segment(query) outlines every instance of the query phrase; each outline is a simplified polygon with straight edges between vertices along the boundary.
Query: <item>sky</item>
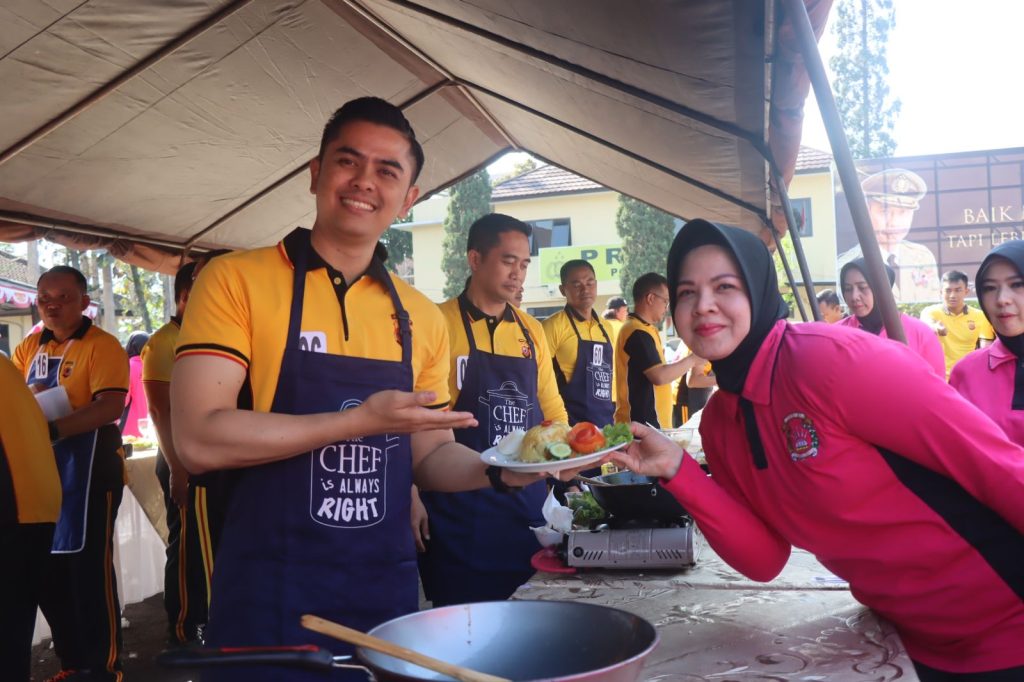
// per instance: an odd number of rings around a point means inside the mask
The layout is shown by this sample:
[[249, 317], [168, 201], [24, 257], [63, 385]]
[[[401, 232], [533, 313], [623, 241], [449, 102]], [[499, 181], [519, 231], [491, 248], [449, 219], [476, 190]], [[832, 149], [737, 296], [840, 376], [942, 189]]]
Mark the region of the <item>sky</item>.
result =
[[[896, 24], [889, 37], [890, 93], [903, 103], [893, 134], [897, 142], [896, 157], [1024, 146], [1024, 92], [1018, 75], [1021, 65], [1020, 28], [1024, 19], [1024, 3], [1014, 0], [894, 0]], [[803, 144], [828, 151], [830, 145], [811, 93], [806, 105]], [[836, 48], [830, 25], [818, 45], [826, 65]], [[834, 20], [837, 13], [834, 6], [830, 19]]]
[[[1024, 146], [1024, 83], [1019, 75], [1023, 64], [1020, 33], [1024, 20], [1024, 2], [1013, 0], [894, 0], [896, 24], [889, 37], [890, 93], [903, 103], [893, 134], [897, 142], [896, 156], [910, 156]], [[831, 148], [812, 93], [805, 104], [804, 145], [827, 151]], [[845, 0], [835, 0], [828, 27], [818, 46], [827, 70], [829, 57], [837, 51], [831, 25], [837, 14], [835, 6]], [[488, 168], [492, 176], [510, 170], [519, 156], [507, 155]]]

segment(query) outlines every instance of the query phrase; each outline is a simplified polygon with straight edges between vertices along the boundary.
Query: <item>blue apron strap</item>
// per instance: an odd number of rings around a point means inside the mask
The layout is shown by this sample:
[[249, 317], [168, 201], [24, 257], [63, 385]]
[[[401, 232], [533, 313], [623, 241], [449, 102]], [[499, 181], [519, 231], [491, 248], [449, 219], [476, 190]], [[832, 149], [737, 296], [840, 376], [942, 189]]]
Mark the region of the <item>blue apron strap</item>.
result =
[[307, 238], [296, 251], [293, 261], [293, 289], [290, 310], [288, 333], [286, 339], [286, 349], [300, 349], [300, 344], [302, 313], [307, 269], [308, 249], [312, 248], [309, 240]]
[[[592, 319], [598, 323], [598, 327], [605, 339], [607, 344], [611, 344], [610, 338], [604, 328], [599, 317], [597, 315], [595, 311], [591, 310]], [[575, 323], [573, 313], [570, 308], [566, 305], [566, 313], [572, 327], [579, 341], [583, 340], [581, 335]]]
[[469, 346], [469, 350], [470, 354], [477, 350], [474, 337], [469, 319], [468, 311], [465, 308], [462, 297], [457, 298], [459, 307], [460, 316], [463, 323]]
[[412, 345], [410, 316], [403, 306], [390, 274], [385, 273], [385, 284], [389, 292], [395, 310], [397, 323], [399, 328], [400, 341], [402, 348], [402, 363], [405, 365], [411, 365]]
[[523, 333], [531, 352], [531, 358], [536, 365], [537, 358], [535, 346], [531, 335], [520, 317], [514, 310], [509, 307], [514, 318], [520, 327]]

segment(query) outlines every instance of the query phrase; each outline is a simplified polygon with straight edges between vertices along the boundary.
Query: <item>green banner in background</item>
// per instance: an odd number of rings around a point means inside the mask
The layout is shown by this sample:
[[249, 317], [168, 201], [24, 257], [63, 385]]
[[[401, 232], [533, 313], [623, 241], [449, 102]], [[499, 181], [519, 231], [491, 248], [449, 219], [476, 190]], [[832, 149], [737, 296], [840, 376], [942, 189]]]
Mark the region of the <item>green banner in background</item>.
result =
[[588, 261], [594, 268], [597, 281], [617, 281], [622, 264], [621, 245], [615, 244], [605, 244], [603, 245], [589, 245], [540, 248], [539, 255], [541, 274], [541, 284], [560, 284], [559, 272], [562, 265], [567, 261], [575, 259], [582, 259]]

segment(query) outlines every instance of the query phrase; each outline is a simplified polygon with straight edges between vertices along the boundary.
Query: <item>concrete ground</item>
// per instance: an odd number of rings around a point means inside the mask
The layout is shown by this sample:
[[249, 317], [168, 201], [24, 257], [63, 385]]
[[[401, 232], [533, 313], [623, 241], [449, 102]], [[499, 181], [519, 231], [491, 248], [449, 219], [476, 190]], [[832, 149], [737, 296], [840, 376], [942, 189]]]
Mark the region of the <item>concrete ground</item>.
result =
[[[123, 651], [122, 660], [125, 682], [185, 682], [198, 679], [198, 675], [182, 671], [171, 671], [158, 667], [153, 659], [165, 648], [167, 628], [166, 614], [162, 602], [162, 594], [157, 594], [142, 602], [126, 606], [123, 614], [130, 626], [123, 631]], [[33, 648], [33, 680], [40, 682], [58, 673], [60, 666], [48, 639]]]

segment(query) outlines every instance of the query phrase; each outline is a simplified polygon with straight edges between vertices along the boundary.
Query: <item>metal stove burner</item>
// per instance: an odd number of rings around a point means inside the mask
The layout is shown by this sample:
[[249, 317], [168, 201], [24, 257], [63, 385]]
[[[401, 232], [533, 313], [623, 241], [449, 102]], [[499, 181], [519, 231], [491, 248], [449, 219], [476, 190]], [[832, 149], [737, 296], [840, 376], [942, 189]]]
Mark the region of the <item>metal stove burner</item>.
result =
[[693, 522], [688, 516], [670, 521], [647, 522], [632, 520], [619, 520], [608, 517], [607, 522], [590, 530], [577, 530], [570, 532], [566, 541], [566, 562], [569, 566], [607, 568], [653, 568], [676, 569], [694, 566], [693, 541]]

